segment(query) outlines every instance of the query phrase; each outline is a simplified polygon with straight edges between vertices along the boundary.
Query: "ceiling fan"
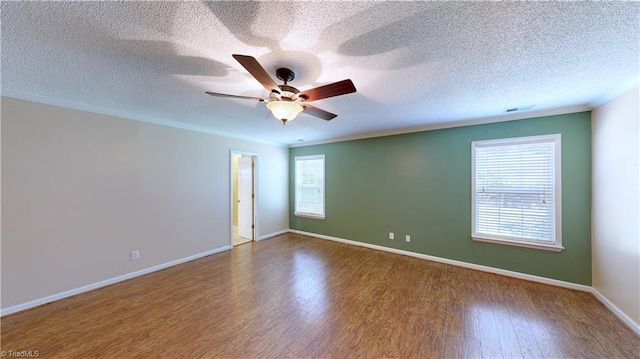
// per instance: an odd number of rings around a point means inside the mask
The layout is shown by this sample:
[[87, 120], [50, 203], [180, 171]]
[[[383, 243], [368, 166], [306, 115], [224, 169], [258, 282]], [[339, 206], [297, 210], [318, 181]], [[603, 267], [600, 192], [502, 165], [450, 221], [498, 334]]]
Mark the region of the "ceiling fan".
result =
[[276, 71], [276, 77], [285, 83], [282, 85], [277, 85], [262, 66], [258, 62], [255, 58], [251, 56], [234, 54], [233, 57], [266, 89], [270, 92], [268, 98], [252, 97], [209, 92], [205, 93], [214, 96], [256, 100], [267, 103], [267, 107], [275, 117], [283, 122], [283, 124], [294, 119], [299, 113], [303, 111], [308, 114], [328, 121], [338, 116], [337, 115], [310, 105], [309, 102], [350, 93], [356, 92], [356, 88], [350, 79], [344, 80], [326, 85], [307, 90], [301, 92], [296, 88], [287, 84], [295, 78], [295, 73], [291, 70], [287, 68], [278, 68]]

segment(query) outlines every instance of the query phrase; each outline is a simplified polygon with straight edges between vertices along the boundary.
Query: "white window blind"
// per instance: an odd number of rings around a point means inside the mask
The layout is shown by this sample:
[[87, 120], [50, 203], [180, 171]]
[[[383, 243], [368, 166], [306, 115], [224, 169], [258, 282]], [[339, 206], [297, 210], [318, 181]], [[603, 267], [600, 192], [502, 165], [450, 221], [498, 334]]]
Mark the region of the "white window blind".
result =
[[295, 157], [295, 215], [316, 218], [325, 218], [324, 194], [325, 190], [324, 180], [325, 164], [325, 155], [314, 155], [312, 156], [303, 156]]
[[480, 240], [518, 242], [543, 245], [561, 248], [560, 211], [560, 135], [550, 135], [472, 142], [473, 209], [472, 238]]

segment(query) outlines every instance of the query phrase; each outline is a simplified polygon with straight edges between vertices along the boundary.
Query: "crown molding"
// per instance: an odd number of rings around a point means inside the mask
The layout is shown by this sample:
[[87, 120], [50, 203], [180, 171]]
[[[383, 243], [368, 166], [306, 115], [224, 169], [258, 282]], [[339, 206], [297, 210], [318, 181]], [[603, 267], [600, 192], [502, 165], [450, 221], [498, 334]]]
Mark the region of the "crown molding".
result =
[[631, 79], [625, 83], [621, 85], [615, 86], [610, 89], [606, 92], [588, 103], [588, 105], [593, 109], [599, 107], [604, 104], [620, 96], [630, 90], [634, 88], [639, 86], [640, 82], [640, 78], [636, 77]]
[[21, 92], [17, 91], [1, 89], [0, 96], [10, 98], [38, 103], [104, 115], [131, 120], [191, 131], [231, 138], [281, 147], [287, 147], [286, 144], [264, 141], [228, 133], [198, 126], [167, 120], [140, 115], [122, 111], [116, 110], [64, 100]]
[[505, 122], [526, 119], [582, 112], [591, 110], [593, 108], [585, 104], [582, 105], [568, 106], [545, 110], [533, 111], [524, 111], [506, 115], [456, 121], [431, 124], [419, 126], [396, 129], [386, 130], [333, 138], [324, 140], [312, 141], [302, 143], [290, 144], [288, 148], [301, 147], [331, 143], [396, 135], [436, 130], [501, 122]]

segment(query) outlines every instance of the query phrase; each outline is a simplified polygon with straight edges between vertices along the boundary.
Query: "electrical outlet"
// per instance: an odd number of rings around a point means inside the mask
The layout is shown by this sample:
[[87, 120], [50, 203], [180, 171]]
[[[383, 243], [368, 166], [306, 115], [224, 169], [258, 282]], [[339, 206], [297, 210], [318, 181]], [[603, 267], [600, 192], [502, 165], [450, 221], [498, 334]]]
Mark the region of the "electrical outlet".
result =
[[389, 239], [392, 240], [394, 239], [394, 234], [395, 233], [391, 232], [389, 234]]
[[131, 252], [131, 260], [138, 260], [140, 258], [140, 254], [139, 250], [135, 250]]
[[405, 238], [406, 242], [410, 242], [411, 241], [410, 236], [411, 235], [406, 235]]

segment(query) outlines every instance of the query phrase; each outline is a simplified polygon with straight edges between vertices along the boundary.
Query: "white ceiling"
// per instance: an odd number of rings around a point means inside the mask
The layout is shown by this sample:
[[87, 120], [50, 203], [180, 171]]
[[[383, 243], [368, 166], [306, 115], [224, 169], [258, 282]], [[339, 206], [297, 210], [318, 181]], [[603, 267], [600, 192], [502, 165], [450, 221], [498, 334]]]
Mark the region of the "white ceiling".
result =
[[[586, 109], [639, 83], [640, 3], [528, 2], [86, 2], [1, 2], [1, 83], [3, 96], [31, 99], [132, 118], [278, 144], [293, 144], [384, 131], [393, 131], [499, 119], [512, 119], [515, 115], [504, 113], [507, 108], [535, 105], [531, 110], [515, 114], [521, 118], [547, 113]], [[274, 78], [277, 67], [290, 67], [297, 75], [290, 84], [302, 90], [349, 78], [354, 82], [358, 93], [316, 101], [313, 105], [339, 115], [329, 122], [303, 114], [285, 126], [269, 114], [264, 103], [207, 96], [204, 91], [264, 97], [267, 91], [230, 55], [243, 54], [255, 57]]]

